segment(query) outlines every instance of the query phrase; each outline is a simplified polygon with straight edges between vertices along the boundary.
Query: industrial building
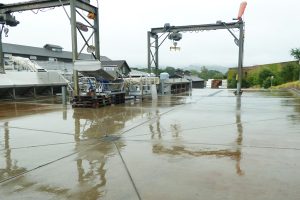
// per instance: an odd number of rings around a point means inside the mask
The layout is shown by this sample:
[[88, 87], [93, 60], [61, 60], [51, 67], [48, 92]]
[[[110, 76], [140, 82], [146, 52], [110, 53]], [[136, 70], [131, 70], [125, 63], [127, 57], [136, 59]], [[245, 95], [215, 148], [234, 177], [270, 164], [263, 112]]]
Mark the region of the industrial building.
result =
[[[34, 47], [22, 45], [3, 43], [3, 54], [6, 73], [1, 75], [2, 76], [0, 84], [0, 93], [2, 98], [15, 98], [27, 96], [30, 97], [35, 97], [41, 95], [54, 95], [61, 92], [61, 87], [69, 85], [71, 87], [71, 83], [73, 79], [73, 67], [72, 52], [64, 51], [62, 46], [50, 44], [46, 44], [42, 47]], [[108, 76], [110, 71], [121, 73], [120, 76], [126, 75], [130, 72], [130, 68], [125, 60], [118, 60], [114, 61], [102, 55], [101, 58], [102, 67], [107, 71]], [[37, 69], [26, 68], [20, 67], [16, 67], [16, 60], [27, 63]], [[79, 58], [80, 60], [91, 61], [95, 59], [89, 54], [80, 54]], [[104, 75], [103, 79], [105, 79]]]

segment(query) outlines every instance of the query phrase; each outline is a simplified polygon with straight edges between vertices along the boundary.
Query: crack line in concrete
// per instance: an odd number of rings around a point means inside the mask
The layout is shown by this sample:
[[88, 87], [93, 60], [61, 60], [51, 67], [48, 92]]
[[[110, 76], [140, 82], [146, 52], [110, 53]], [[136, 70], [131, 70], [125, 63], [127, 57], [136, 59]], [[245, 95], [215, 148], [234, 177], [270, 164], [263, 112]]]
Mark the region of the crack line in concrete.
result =
[[19, 177], [25, 174], [29, 173], [38, 169], [46, 166], [56, 162], [63, 159], [71, 156], [79, 152], [75, 152], [73, 153], [72, 153], [57, 159], [44, 164], [38, 166], [34, 168], [23, 172], [14, 176], [1, 180], [0, 183], [1, 184], [3, 183]]
[[[241, 145], [234, 145], [224, 144], [206, 143], [188, 142], [184, 142], [184, 144], [197, 145], [202, 145], [215, 146], [219, 146], [234, 147], [238, 146], [242, 148], [249, 148], [266, 149], [284, 150], [291, 150], [300, 151], [300, 148], [281, 147], [263, 146], [259, 146]], [[139, 142], [142, 142], [153, 143], [153, 141], [147, 140], [127, 140], [129, 139], [123, 141]], [[162, 142], [170, 143], [172, 144], [177, 142], [175, 141], [159, 141]]]
[[12, 129], [10, 128], [15, 129], [27, 130], [41, 132], [53, 133], [66, 135], [70, 135], [74, 136], [74, 134], [70, 133], [62, 132], [52, 131], [37, 129], [25, 128], [13, 126], [10, 126], [0, 125], [0, 127], [7, 128]]
[[223, 92], [223, 90], [219, 90], [221, 91], [218, 91], [208, 95], [208, 97], [212, 97], [222, 92]]
[[[51, 146], [59, 145], [68, 144], [77, 143], [75, 142], [67, 142], [63, 143], [59, 143], [43, 144], [37, 145], [25, 146], [21, 147], [9, 148], [11, 150], [23, 149], [32, 148], [42, 147]], [[6, 149], [0, 149], [0, 153], [2, 151], [8, 150]]]
[[121, 154], [119, 149], [115, 142], [113, 142], [114, 145], [117, 150], [118, 153], [121, 159], [127, 173], [133, 186], [139, 200], [141, 200], [141, 197], [135, 183], [129, 170], [122, 155]]
[[67, 155], [51, 161], [38, 166], [29, 170], [27, 170], [21, 173], [11, 177], [1, 180], [0, 179], [0, 184], [2, 184], [6, 182], [17, 178], [21, 176], [36, 170], [49, 165], [64, 159], [76, 154], [80, 153], [78, 152], [83, 152], [88, 150], [99, 144], [99, 142], [96, 143], [91, 147], [81, 151], [77, 151]]
[[[20, 149], [35, 148], [41, 147], [54, 146], [59, 145], [70, 144], [79, 143], [77, 142], [66, 142], [62, 143], [58, 143], [44, 144], [36, 145], [28, 146], [18, 147], [12, 148], [8, 148], [11, 150], [16, 150]], [[0, 153], [2, 151], [6, 151], [7, 149], [0, 149]], [[82, 140], [79, 142], [85, 142], [89, 140], [87, 140]], [[88, 145], [95, 145], [93, 144], [85, 144]]]
[[[276, 120], [285, 119], [286, 117], [282, 118], [275, 118], [259, 120], [252, 121], [248, 121], [236, 123], [236, 122], [224, 124], [220, 124], [209, 126], [198, 127], [186, 129], [181, 129], [181, 131], [186, 131], [202, 129], [218, 127], [226, 126], [237, 125], [249, 124], [254, 123], [266, 121], [271, 121]], [[143, 134], [133, 135], [125, 136], [124, 138], [136, 137], [150, 135], [153, 133], [145, 133], [147, 134]], [[161, 134], [169, 133], [173, 131], [170, 130], [168, 131], [163, 131], [165, 132]]]

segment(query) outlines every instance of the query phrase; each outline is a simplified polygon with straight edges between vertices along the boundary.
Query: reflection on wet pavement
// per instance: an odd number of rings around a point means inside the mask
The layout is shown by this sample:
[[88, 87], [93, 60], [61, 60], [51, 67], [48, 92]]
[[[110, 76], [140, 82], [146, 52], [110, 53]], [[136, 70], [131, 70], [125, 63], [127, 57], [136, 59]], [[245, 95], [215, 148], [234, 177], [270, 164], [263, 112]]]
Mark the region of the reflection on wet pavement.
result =
[[229, 90], [194, 90], [192, 94], [160, 97], [157, 101], [130, 101], [123, 105], [117, 105], [95, 109], [88, 109], [64, 107], [52, 100], [35, 102], [2, 103], [0, 107], [0, 196], [6, 199], [265, 199], [298, 199], [300, 193], [296, 186], [300, 184], [299, 177], [300, 157], [299, 153], [300, 113], [300, 98], [285, 91], [245, 91], [242, 97], [236, 97]]

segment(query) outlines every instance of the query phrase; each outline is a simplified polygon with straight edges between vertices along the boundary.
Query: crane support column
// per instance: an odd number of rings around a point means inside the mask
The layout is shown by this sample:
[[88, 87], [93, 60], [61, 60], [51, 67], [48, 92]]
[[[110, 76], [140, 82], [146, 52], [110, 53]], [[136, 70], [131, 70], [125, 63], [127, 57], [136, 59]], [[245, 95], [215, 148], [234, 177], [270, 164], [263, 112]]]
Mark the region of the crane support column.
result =
[[158, 73], [159, 61], [159, 49], [158, 36], [159, 35], [155, 34], [155, 74], [158, 78], [159, 74]]
[[3, 27], [4, 27], [2, 24], [2, 27], [0, 27], [1, 28], [0, 33], [0, 73], [3, 74], [5, 73], [4, 62], [3, 52], [2, 45], [2, 37]]
[[151, 54], [150, 56], [151, 48], [151, 33], [149, 30], [147, 33], [147, 59], [148, 73], [151, 73]]
[[96, 8], [97, 12], [96, 14], [95, 12], [94, 26], [95, 36], [94, 34], [95, 46], [95, 54], [96, 58], [100, 61], [100, 38], [99, 23], [99, 10], [97, 9]]
[[238, 73], [237, 88], [236, 95], [241, 95], [242, 78], [243, 74], [242, 72], [243, 66], [244, 47], [244, 22], [242, 21], [239, 25], [240, 34], [239, 41], [239, 52], [238, 69]]
[[[72, 48], [72, 56], [73, 64], [78, 59], [77, 46], [77, 37], [76, 20], [76, 11], [75, 0], [71, 0], [70, 3], [70, 10], [71, 16], [70, 20], [71, 26], [71, 30]], [[79, 95], [78, 77], [78, 72], [77, 70], [73, 70], [73, 74], [74, 90], [74, 95]]]

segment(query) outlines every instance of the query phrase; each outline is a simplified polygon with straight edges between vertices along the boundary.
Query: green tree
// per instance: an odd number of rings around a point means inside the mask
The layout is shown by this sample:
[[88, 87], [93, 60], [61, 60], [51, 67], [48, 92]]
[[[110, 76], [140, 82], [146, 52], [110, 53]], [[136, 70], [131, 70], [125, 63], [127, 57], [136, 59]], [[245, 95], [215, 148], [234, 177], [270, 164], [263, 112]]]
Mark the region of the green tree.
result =
[[199, 76], [201, 78], [205, 80], [208, 80], [208, 69], [204, 66], [202, 66], [201, 69]]
[[206, 80], [211, 79], [222, 79], [224, 78], [224, 74], [218, 71], [214, 70], [208, 70], [204, 65], [201, 69], [201, 71], [199, 75], [199, 77]]
[[264, 87], [265, 84], [265, 86], [267, 85], [266, 82], [270, 82], [270, 80], [266, 80], [270, 77], [275, 75], [273, 73], [270, 69], [266, 68], [264, 68], [259, 74], [259, 84]]
[[218, 71], [214, 70], [209, 70], [209, 74], [208, 72], [209, 76], [209, 78], [216, 79], [223, 79], [224, 78], [224, 74]]
[[196, 70], [191, 70], [190, 73], [191, 71], [191, 75], [196, 76], [198, 76], [198, 78], [200, 74], [201, 73]]
[[175, 69], [175, 68], [168, 66], [167, 66], [165, 70], [165, 72], [166, 72], [171, 76], [173, 76], [174, 75], [176, 70]]
[[290, 52], [291, 56], [292, 56], [299, 61], [300, 59], [300, 49], [298, 48], [294, 48], [293, 50], [292, 48]]
[[298, 66], [299, 72], [299, 82], [300, 80], [300, 68], [299, 70], [300, 66], [300, 49], [298, 48], [294, 48], [296, 49], [291, 49], [290, 54], [291, 52], [291, 56], [292, 56], [299, 61], [299, 68]]
[[294, 75], [297, 70], [296, 66], [289, 64], [288, 65], [283, 67], [280, 73], [281, 76], [284, 83], [293, 81], [295, 80], [294, 77], [295, 77]]

